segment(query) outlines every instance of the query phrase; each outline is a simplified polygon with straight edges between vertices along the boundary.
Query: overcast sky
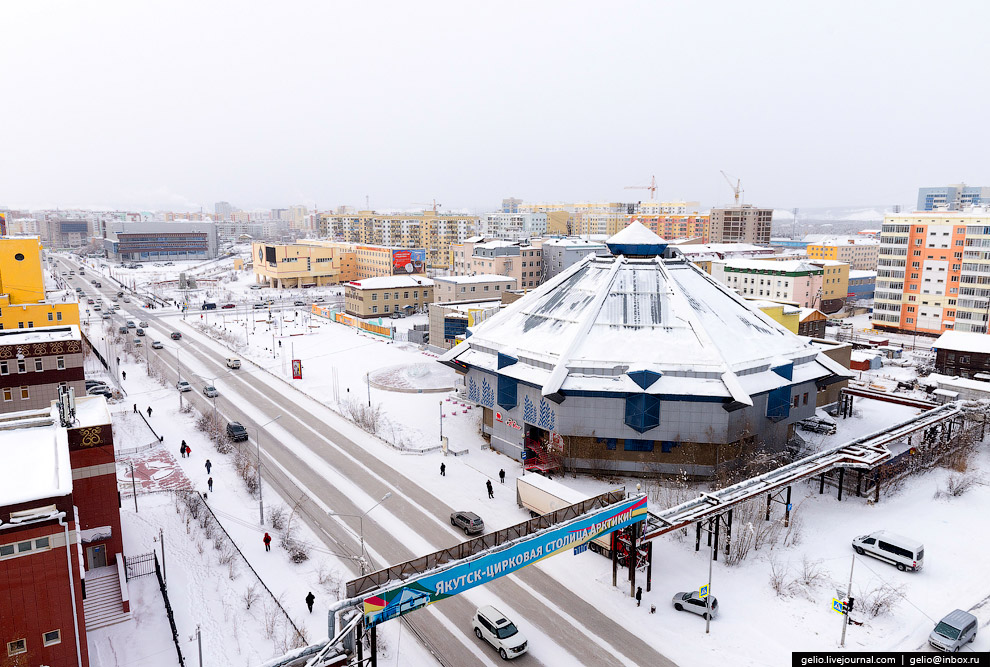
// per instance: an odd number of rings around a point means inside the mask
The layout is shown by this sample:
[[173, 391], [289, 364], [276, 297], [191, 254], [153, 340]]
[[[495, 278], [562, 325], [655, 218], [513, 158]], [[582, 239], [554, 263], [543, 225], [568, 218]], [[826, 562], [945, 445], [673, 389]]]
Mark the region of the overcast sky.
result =
[[990, 185], [987, 126], [990, 2], [641, 2], [233, 2], [49, 2], [5, 0], [0, 5], [0, 207], [75, 206], [189, 210], [226, 200], [244, 209], [316, 204], [322, 209], [343, 205], [406, 209], [435, 198], [446, 209], [494, 210], [507, 195], [530, 201], [647, 200], [650, 193], [622, 187], [647, 184], [655, 173], [662, 198], [700, 200], [705, 207], [730, 202], [732, 195], [719, 170], [742, 179], [746, 202], [777, 208], [914, 203], [918, 186], [957, 183]]

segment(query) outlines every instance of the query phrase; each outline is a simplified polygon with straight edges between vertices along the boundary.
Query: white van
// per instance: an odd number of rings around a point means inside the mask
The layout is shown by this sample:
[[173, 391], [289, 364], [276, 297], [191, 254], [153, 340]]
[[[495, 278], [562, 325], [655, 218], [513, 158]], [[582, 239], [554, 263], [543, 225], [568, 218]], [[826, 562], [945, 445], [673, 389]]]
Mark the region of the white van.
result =
[[237, 369], [241, 367], [241, 362], [239, 358], [226, 358], [226, 367], [233, 369]]
[[869, 555], [895, 565], [899, 571], [903, 571], [909, 569], [915, 571], [922, 569], [924, 556], [924, 545], [914, 540], [886, 531], [877, 531], [870, 534], [857, 537], [851, 542], [856, 553], [860, 555]]

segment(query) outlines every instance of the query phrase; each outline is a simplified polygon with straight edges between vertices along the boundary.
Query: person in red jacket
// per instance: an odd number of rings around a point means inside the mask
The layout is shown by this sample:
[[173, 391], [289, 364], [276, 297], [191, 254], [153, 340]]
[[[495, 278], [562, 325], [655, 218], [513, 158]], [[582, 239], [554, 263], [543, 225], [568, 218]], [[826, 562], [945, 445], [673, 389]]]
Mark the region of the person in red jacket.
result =
[[266, 532], [264, 536], [263, 541], [265, 545], [266, 551], [270, 551], [270, 544], [272, 539], [270, 535]]

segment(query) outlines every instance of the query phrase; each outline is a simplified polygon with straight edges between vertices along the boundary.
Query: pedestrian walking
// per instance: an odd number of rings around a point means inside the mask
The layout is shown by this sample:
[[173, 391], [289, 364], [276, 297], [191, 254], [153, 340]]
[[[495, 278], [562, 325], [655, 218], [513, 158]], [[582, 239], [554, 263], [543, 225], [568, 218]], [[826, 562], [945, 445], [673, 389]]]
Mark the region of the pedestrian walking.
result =
[[183, 441], [180, 446], [180, 456], [181, 458], [185, 458], [186, 454], [186, 445], [184, 441]]
[[186, 458], [191, 457], [191, 446], [190, 448], [187, 444], [186, 449]]
[[147, 413], [149, 418], [150, 418], [152, 414], [152, 409], [150, 405], [147, 409]]
[[491, 480], [486, 480], [486, 484], [488, 493], [488, 497], [491, 499], [494, 498], [493, 490], [493, 486], [492, 485]]
[[212, 477], [209, 477], [208, 480], [208, 487], [210, 492], [214, 491], [213, 490], [213, 481]]
[[266, 551], [270, 551], [270, 544], [272, 540], [271, 535], [266, 532], [263, 539]]
[[307, 605], [310, 613], [312, 612], [313, 607], [315, 600], [314, 594], [310, 591], [305, 599]]
[[641, 603], [642, 595], [642, 589], [641, 587], [637, 587], [635, 598], [637, 603], [637, 607], [639, 607]]
[[121, 375], [123, 380], [126, 380], [126, 371], [122, 371]]
[[212, 464], [211, 462], [208, 458], [205, 463], [205, 467], [208, 474], [208, 476], [211, 472]]
[[133, 406], [133, 409], [134, 413], [138, 413], [137, 408], [136, 402]]
[[505, 477], [505, 473], [504, 469], [500, 469], [499, 473], [500, 483], [504, 484]]
[[441, 476], [445, 476], [445, 463], [441, 462], [440, 467], [440, 474]]

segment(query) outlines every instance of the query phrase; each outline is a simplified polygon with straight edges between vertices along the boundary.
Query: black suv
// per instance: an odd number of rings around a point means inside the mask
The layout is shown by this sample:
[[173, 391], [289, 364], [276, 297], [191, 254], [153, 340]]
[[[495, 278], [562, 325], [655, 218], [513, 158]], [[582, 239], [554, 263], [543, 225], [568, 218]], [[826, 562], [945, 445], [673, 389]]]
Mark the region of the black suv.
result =
[[464, 530], [465, 534], [475, 534], [484, 532], [484, 522], [478, 515], [472, 512], [461, 511], [451, 513], [450, 518], [451, 524]]
[[248, 439], [248, 433], [246, 428], [240, 423], [235, 421], [236, 422], [229, 422], [226, 428], [228, 436], [235, 442], [244, 441]]

